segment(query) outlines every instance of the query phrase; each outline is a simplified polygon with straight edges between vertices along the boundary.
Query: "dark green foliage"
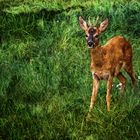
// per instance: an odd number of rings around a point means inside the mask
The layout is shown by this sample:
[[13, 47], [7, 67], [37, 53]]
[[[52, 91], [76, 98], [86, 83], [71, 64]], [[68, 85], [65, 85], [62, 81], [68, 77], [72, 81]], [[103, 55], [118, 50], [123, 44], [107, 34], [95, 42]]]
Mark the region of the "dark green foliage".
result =
[[[44, 0], [17, 0], [13, 1], [9, 0], [0, 0], [0, 80], [0, 139], [41, 139], [52, 140], [50, 139], [67, 140], [123, 140], [132, 139], [136, 140], [140, 139], [140, 91], [140, 79], [135, 90], [131, 89], [131, 85], [130, 78], [126, 75], [128, 80], [126, 90], [124, 94], [120, 96], [118, 89], [113, 88], [112, 95], [111, 112], [107, 113], [105, 99], [106, 83], [102, 81], [100, 88], [97, 101], [90, 121], [86, 121], [86, 117], [90, 101], [92, 86], [92, 79], [90, 71], [90, 55], [85, 40], [85, 35], [79, 26], [78, 19], [79, 15], [83, 16], [89, 22], [94, 23], [98, 15], [100, 18], [98, 24], [107, 17], [109, 18], [109, 25], [106, 31], [101, 37], [101, 44], [105, 43], [110, 37], [117, 35], [123, 35], [130, 41], [133, 47], [133, 64], [138, 77], [140, 74], [140, 50], [139, 46], [140, 42], [140, 4], [137, 0], [133, 1], [123, 0], [101, 0], [89, 1], [67, 0], [63, 1], [59, 0], [55, 0], [52, 2]], [[119, 82], [114, 78], [114, 85]]]

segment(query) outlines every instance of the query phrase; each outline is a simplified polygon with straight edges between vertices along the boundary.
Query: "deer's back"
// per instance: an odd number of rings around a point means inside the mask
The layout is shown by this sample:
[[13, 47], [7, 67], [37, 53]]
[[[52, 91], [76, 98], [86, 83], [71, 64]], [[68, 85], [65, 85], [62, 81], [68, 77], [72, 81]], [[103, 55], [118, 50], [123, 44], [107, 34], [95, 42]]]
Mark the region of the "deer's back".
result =
[[130, 61], [130, 60], [132, 57], [132, 48], [130, 44], [124, 37], [120, 36], [116, 36], [114, 37], [108, 41], [104, 47], [103, 47], [106, 54], [106, 57], [109, 57], [106, 59], [110, 60], [115, 61], [113, 62], [122, 61]]

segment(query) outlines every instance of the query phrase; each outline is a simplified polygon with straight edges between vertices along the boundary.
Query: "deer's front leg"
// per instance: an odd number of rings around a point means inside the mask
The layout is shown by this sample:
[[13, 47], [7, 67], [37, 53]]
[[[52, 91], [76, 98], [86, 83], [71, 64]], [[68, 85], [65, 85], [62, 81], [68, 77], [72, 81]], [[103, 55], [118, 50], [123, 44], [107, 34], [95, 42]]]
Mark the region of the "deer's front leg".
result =
[[110, 105], [111, 99], [110, 95], [112, 88], [113, 78], [112, 77], [108, 79], [107, 84], [107, 91], [106, 98], [107, 106], [107, 110], [110, 111]]
[[89, 111], [89, 114], [91, 112], [96, 100], [97, 95], [99, 86], [99, 79], [95, 77], [94, 76], [93, 82], [93, 86], [91, 99]]

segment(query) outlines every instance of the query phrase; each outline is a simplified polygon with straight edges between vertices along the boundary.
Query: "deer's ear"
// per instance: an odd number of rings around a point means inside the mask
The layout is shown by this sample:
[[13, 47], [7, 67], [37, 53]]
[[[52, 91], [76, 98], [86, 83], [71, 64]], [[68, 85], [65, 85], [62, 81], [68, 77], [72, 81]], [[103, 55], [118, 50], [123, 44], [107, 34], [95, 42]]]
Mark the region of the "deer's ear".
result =
[[100, 33], [104, 31], [105, 31], [106, 27], [107, 29], [108, 23], [108, 18], [106, 19], [100, 24], [99, 29]]
[[85, 22], [81, 16], [79, 18], [79, 22], [80, 26], [83, 30], [87, 30], [88, 28], [88, 23], [87, 25], [86, 20]]

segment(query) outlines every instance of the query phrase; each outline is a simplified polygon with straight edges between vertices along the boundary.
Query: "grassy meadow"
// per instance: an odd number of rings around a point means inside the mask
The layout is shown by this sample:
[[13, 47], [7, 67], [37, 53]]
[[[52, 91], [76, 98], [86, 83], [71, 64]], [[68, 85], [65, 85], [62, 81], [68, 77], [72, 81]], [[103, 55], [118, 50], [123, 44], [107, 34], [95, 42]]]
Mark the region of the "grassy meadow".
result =
[[[107, 113], [105, 100], [106, 90], [106, 82], [101, 82], [96, 104], [90, 120], [86, 122], [86, 117], [89, 107], [90, 99], [92, 88], [92, 78], [90, 70], [90, 56], [89, 49], [86, 47], [85, 34], [79, 27], [78, 18], [81, 14], [89, 23], [94, 23], [98, 15], [99, 17], [99, 23], [107, 17], [109, 20], [109, 25], [106, 31], [100, 37], [101, 44], [104, 44], [107, 40], [116, 35], [121, 35], [125, 37], [131, 42], [133, 49], [133, 63], [136, 74], [140, 76], [140, 4], [139, 0], [78, 0], [21, 0], [0, 0], [0, 87], [0, 139], [5, 140], [22, 140], [26, 139], [41, 140], [140, 140], [140, 80], [137, 81], [137, 87], [132, 89], [130, 79], [126, 73], [127, 81], [126, 89], [122, 96], [114, 86], [111, 94], [111, 111]], [[119, 83], [115, 78], [114, 85]]]

